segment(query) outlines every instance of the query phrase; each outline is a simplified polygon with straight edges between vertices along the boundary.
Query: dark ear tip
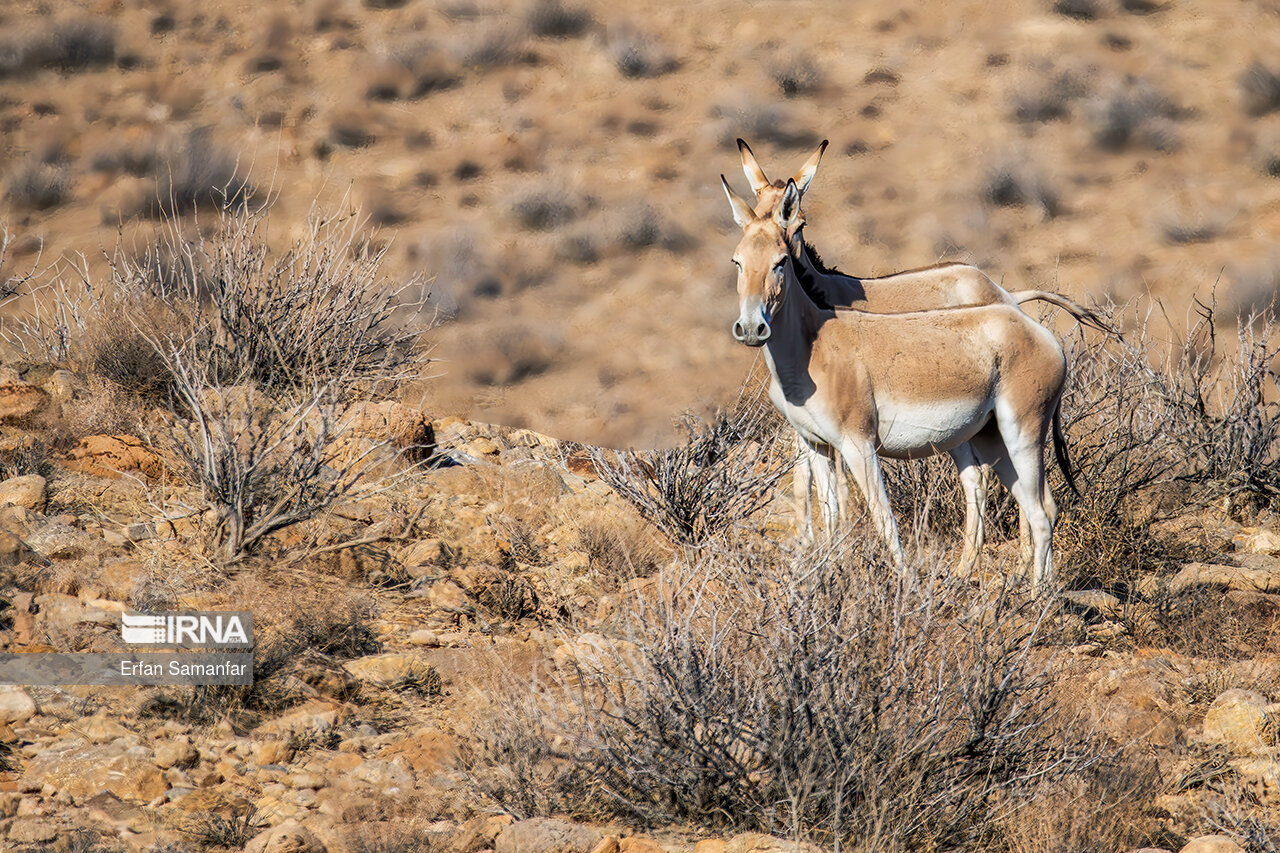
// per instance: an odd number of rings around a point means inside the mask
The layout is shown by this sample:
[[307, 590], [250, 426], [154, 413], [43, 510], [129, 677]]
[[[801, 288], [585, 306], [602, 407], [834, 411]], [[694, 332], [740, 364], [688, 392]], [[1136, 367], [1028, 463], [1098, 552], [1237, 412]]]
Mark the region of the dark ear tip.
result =
[[819, 152], [824, 151], [829, 144], [829, 140], [825, 139], [821, 142], [819, 148]]
[[737, 138], [736, 143], [740, 150], [741, 151], [745, 149], [749, 151], [749, 147], [745, 140], [741, 138]]

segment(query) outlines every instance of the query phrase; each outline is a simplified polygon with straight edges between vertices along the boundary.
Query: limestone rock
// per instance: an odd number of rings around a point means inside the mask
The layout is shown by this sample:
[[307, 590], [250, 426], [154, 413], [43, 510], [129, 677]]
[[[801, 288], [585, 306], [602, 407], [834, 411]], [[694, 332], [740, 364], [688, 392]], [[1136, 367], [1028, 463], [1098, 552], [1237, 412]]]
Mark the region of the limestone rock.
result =
[[432, 726], [426, 726], [388, 745], [379, 753], [379, 757], [388, 759], [401, 758], [409, 764], [415, 774], [431, 776], [452, 768], [457, 757], [457, 747], [452, 737]]
[[289, 819], [272, 828], [261, 833], [249, 842], [244, 849], [245, 853], [326, 853], [326, 849], [314, 835], [296, 820]]
[[422, 658], [414, 654], [396, 653], [386, 653], [357, 659], [345, 664], [347, 671], [362, 683], [367, 683], [390, 689], [413, 689], [427, 695], [441, 693], [442, 685], [439, 673]]
[[88, 555], [97, 555], [106, 550], [106, 545], [101, 538], [66, 524], [50, 521], [32, 532], [27, 538], [27, 544], [38, 553], [49, 559], [73, 559]]
[[1253, 568], [1201, 563], [1189, 563], [1184, 566], [1170, 583], [1170, 591], [1176, 594], [1194, 586], [1207, 586], [1217, 588], [1264, 592], [1280, 592], [1280, 570], [1264, 568]]
[[6, 367], [0, 367], [0, 421], [23, 418], [37, 411], [47, 404], [48, 396], [43, 390], [22, 380], [16, 370]]
[[1275, 555], [1280, 553], [1280, 533], [1267, 528], [1262, 528], [1254, 532], [1238, 538], [1238, 549], [1247, 553]]
[[9, 842], [17, 844], [41, 844], [55, 840], [60, 833], [58, 828], [42, 819], [26, 817], [15, 820], [9, 830], [8, 837]]
[[620, 853], [665, 853], [662, 847], [654, 839], [644, 836], [629, 836], [621, 840], [619, 844]]
[[15, 685], [0, 685], [0, 723], [7, 725], [24, 723], [36, 713], [36, 703], [22, 687]]
[[159, 743], [155, 747], [154, 761], [157, 766], [163, 768], [190, 768], [196, 766], [200, 759], [199, 751], [192, 745], [189, 738], [185, 735], [181, 735]]
[[1238, 689], [1230, 689], [1219, 695], [1210, 706], [1204, 719], [1203, 732], [1206, 740], [1224, 744], [1238, 754], [1249, 754], [1268, 745], [1268, 740], [1275, 741], [1274, 728], [1265, 709], [1267, 704], [1265, 697], [1253, 691]]
[[620, 853], [620, 847], [618, 837], [610, 835], [605, 837], [592, 849], [591, 853]]
[[151, 750], [141, 746], [129, 747], [119, 740], [103, 745], [93, 745], [81, 737], [55, 742], [31, 758], [18, 785], [23, 791], [39, 791], [46, 785], [58, 792], [80, 799], [87, 799], [106, 790], [122, 800], [145, 803], [163, 795], [168, 786], [161, 771], [153, 764]]
[[0, 505], [9, 504], [20, 506], [38, 512], [43, 512], [46, 506], [47, 497], [45, 477], [35, 474], [31, 474], [8, 479], [0, 483]]
[[1244, 853], [1243, 849], [1231, 837], [1220, 835], [1211, 835], [1196, 838], [1190, 841], [1181, 849], [1180, 853]]
[[594, 828], [552, 818], [533, 818], [513, 823], [496, 836], [494, 847], [496, 853], [575, 853], [590, 853], [604, 838], [603, 834]]
[[35, 556], [33, 549], [17, 536], [7, 530], [0, 530], [0, 567], [14, 567]]
[[103, 477], [119, 477], [123, 473], [138, 472], [154, 480], [170, 479], [176, 464], [148, 447], [138, 437], [127, 435], [97, 435], [84, 438], [68, 455], [67, 468], [81, 473]]
[[367, 759], [351, 772], [349, 778], [370, 785], [380, 793], [387, 796], [401, 794], [412, 790], [415, 786], [415, 778], [406, 761], [400, 757], [390, 761], [377, 759]]

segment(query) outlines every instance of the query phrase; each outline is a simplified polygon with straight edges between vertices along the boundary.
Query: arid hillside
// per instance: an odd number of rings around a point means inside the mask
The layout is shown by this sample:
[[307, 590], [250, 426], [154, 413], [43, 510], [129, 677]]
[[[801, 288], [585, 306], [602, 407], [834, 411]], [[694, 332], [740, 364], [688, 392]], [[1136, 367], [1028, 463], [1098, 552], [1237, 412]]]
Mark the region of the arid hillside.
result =
[[[80, 282], [72, 267], [87, 264], [91, 284], [104, 270], [100, 249], [140, 252], [166, 216], [190, 220], [215, 200], [211, 187], [273, 203], [273, 239], [297, 237], [310, 210], [361, 209], [387, 252], [389, 285], [419, 273], [431, 281], [437, 361], [420, 389], [433, 415], [469, 415], [575, 439], [636, 446], [670, 441], [675, 416], [727, 403], [753, 358], [727, 334], [734, 310], [729, 261], [736, 233], [717, 182], [722, 171], [744, 191], [733, 139], [750, 140], [771, 176], [788, 174], [826, 137], [833, 142], [806, 201], [810, 236], [827, 260], [855, 273], [879, 274], [949, 258], [976, 261], [1000, 281], [1123, 300], [1146, 292], [1162, 297], [1177, 327], [1193, 295], [1214, 293], [1222, 316], [1274, 298], [1280, 214], [1280, 8], [1272, 2], [1117, 0], [875, 3], [761, 2], [640, 3], [623, 12], [599, 0], [301, 0], [284, 4], [107, 0], [90, 5], [15, 1], [0, 7], [0, 222], [12, 236], [2, 274]], [[20, 295], [4, 308], [10, 323], [31, 301]]]

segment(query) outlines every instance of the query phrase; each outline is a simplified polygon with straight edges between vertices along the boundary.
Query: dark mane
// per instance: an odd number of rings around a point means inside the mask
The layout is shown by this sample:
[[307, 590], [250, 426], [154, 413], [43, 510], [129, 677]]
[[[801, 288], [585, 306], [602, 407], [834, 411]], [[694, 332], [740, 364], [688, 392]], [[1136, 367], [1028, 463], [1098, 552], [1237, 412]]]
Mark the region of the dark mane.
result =
[[[803, 264], [793, 262], [791, 266], [803, 291], [814, 303], [820, 310], [829, 311], [835, 309], [815, 286], [813, 272]], [[805, 247], [810, 253], [809, 257], [812, 261], [815, 255], [806, 242]], [[815, 262], [819, 269], [824, 269], [820, 264]]]
[[803, 240], [803, 245], [810, 262], [818, 273], [824, 275], [842, 275], [838, 269], [834, 267], [829, 268], [825, 266], [820, 256], [811, 244], [807, 240]]

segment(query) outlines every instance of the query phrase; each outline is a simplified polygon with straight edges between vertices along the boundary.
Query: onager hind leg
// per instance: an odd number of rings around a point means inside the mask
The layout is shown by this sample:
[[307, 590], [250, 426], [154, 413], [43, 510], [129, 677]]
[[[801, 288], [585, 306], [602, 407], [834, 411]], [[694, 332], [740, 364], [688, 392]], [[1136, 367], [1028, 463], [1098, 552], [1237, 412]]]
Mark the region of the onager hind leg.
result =
[[970, 444], [962, 444], [949, 452], [957, 467], [965, 501], [965, 515], [963, 553], [957, 570], [959, 574], [968, 575], [977, 570], [985, 537], [985, 509], [987, 497], [986, 476], [978, 455]]
[[1045, 500], [1048, 489], [1045, 476], [1043, 449], [1046, 424], [1025, 424], [1010, 416], [1001, 417], [998, 413], [999, 427], [989, 425], [970, 441], [980, 460], [994, 469], [1002, 482], [1012, 493], [1020, 509], [1020, 533], [1023, 540], [1021, 569], [1024, 573], [1030, 569], [1033, 586], [1039, 590], [1053, 581], [1052, 532], [1057, 510], [1051, 495]]

